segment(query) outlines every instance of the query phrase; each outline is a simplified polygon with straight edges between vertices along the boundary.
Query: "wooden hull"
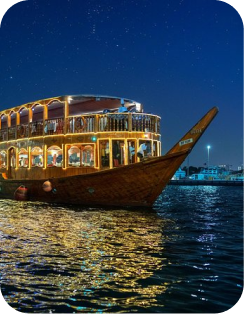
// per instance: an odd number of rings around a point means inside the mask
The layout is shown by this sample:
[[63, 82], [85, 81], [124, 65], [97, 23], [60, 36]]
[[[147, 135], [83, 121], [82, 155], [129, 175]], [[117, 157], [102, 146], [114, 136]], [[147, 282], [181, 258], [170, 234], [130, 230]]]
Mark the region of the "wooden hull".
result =
[[15, 199], [16, 191], [20, 186], [26, 186], [28, 193], [28, 200], [35, 201], [58, 203], [77, 204], [81, 205], [98, 206], [147, 207], [151, 207], [158, 196], [167, 184], [173, 175], [175, 171], [185, 159], [189, 151], [182, 152], [159, 157], [149, 158], [146, 160], [135, 164], [113, 169], [102, 171], [96, 173], [66, 177], [49, 179], [51, 186], [50, 191], [44, 191], [43, 185], [46, 180], [1, 180], [0, 185], [1, 189], [0, 194], [1, 198]]

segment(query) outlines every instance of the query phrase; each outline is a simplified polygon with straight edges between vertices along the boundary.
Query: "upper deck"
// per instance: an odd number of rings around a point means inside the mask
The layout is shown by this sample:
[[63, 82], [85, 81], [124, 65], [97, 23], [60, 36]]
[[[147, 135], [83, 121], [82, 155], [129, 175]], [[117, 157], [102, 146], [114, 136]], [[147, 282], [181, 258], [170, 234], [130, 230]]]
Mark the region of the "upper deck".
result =
[[[0, 112], [0, 142], [4, 142], [16, 140], [26, 139], [34, 137], [43, 137], [51, 135], [61, 135], [83, 133], [114, 132], [148, 132], [156, 134], [160, 134], [160, 117], [155, 115], [143, 113], [143, 105], [130, 99], [107, 96], [93, 95], [80, 95], [78, 96], [62, 96], [40, 100], [5, 110]], [[125, 109], [121, 112], [122, 103]]]
[[146, 148], [143, 152], [143, 156], [159, 156], [161, 152], [160, 129], [160, 117], [144, 113], [142, 104], [129, 99], [106, 96], [98, 96], [83, 95], [79, 96], [61, 96], [32, 102], [0, 112], [0, 173], [5, 173], [8, 179], [29, 179], [59, 177], [77, 175], [118, 167], [140, 161], [140, 147], [147, 142]]

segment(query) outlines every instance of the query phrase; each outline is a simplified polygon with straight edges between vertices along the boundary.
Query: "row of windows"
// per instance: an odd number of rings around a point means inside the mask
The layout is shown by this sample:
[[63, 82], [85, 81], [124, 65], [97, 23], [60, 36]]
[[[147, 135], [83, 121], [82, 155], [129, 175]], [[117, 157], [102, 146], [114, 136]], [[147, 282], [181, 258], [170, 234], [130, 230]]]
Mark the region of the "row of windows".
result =
[[95, 144], [76, 144], [66, 145], [65, 153], [66, 155], [66, 164], [63, 163], [64, 158], [63, 157], [64, 152], [62, 148], [58, 146], [51, 146], [46, 151], [46, 155], [44, 156], [45, 152], [41, 147], [35, 146], [29, 153], [27, 149], [22, 148], [18, 150], [12, 147], [7, 151], [4, 150], [0, 151], [0, 168], [7, 168], [7, 163], [12, 168], [50, 167], [92, 167], [97, 166], [100, 168], [118, 167], [124, 165], [134, 163], [141, 160], [144, 157], [155, 156], [159, 156], [160, 152], [159, 141], [154, 141], [136, 140], [132, 139], [124, 140], [112, 140], [111, 143], [108, 139], [99, 141], [97, 147], [98, 161], [98, 165], [95, 165], [94, 156]]
[[[11, 167], [16, 168], [29, 168], [29, 160], [30, 162], [30, 167], [44, 167], [44, 153], [42, 147], [35, 147], [30, 151], [30, 155], [26, 149], [22, 148], [16, 154], [16, 150], [14, 148], [10, 149], [9, 156], [9, 160]], [[67, 151], [68, 161], [67, 159], [68, 166], [94, 166], [94, 145], [79, 145], [69, 146]], [[63, 167], [63, 150], [58, 146], [52, 146], [47, 149], [47, 158], [46, 167]], [[7, 168], [7, 152], [3, 150], [4, 151], [0, 151], [0, 168]]]

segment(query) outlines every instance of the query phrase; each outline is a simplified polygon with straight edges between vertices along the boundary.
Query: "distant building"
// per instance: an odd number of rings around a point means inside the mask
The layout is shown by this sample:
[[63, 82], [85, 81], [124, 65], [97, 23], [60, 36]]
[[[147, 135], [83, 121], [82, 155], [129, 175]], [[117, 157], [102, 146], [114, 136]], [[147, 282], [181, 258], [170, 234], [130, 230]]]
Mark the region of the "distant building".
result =
[[232, 168], [233, 166], [229, 164], [222, 164], [218, 165], [219, 168], [224, 169], [227, 171], [232, 171], [233, 169]]
[[237, 167], [238, 171], [244, 170], [243, 169], [243, 164], [239, 166], [238, 165], [238, 169]]
[[242, 181], [243, 183], [244, 179], [244, 176], [240, 174], [241, 175], [234, 175], [230, 176], [230, 180], [233, 181]]
[[219, 167], [213, 166], [209, 166], [209, 167], [201, 169], [200, 173], [194, 174], [192, 174], [189, 178], [193, 180], [213, 180], [220, 179], [223, 175], [222, 176], [224, 169]]
[[219, 178], [220, 168], [215, 166], [209, 166], [208, 168], [204, 168], [200, 173], [204, 175], [204, 179], [217, 179]]
[[180, 168], [176, 171], [176, 172], [172, 178], [172, 180], [178, 180], [186, 177], [186, 172]]
[[199, 173], [197, 174], [192, 174], [189, 178], [193, 180], [204, 180], [205, 179], [204, 174]]

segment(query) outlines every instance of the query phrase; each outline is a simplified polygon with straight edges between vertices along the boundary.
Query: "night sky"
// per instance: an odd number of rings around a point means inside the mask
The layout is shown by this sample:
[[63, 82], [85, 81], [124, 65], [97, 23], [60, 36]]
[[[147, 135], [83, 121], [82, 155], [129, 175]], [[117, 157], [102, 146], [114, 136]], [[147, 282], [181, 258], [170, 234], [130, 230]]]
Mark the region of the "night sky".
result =
[[234, 170], [243, 163], [243, 29], [242, 21], [236, 10], [226, 3], [214, 0], [39, 0], [28, 0], [16, 4], [7, 11], [2, 21], [0, 31], [0, 106], [1, 110], [39, 99], [62, 95], [87, 94], [97, 94], [124, 97], [143, 103], [145, 112], [161, 115], [162, 144], [164, 154], [213, 106], [218, 106], [220, 112], [196, 146], [190, 156], [189, 165], [200, 166], [207, 162], [207, 145], [211, 145], [210, 154], [210, 164], [230, 164]]

